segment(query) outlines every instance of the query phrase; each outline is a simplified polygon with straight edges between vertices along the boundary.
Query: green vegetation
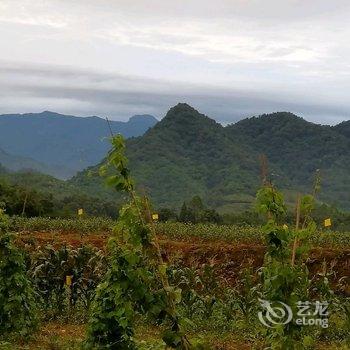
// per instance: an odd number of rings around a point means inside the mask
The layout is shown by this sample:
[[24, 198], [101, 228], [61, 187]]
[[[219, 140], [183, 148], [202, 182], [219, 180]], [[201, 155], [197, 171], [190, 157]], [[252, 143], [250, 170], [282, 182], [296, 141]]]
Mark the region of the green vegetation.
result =
[[[253, 200], [259, 181], [259, 168], [258, 159], [247, 150], [241, 148], [239, 141], [233, 141], [226, 135], [222, 126], [211, 119], [199, 113], [186, 104], [180, 104], [170, 109], [163, 119], [141, 137], [127, 140], [127, 155], [130, 160], [130, 167], [135, 177], [136, 184], [141, 193], [147, 192], [157, 207], [180, 208], [184, 200], [190, 200], [194, 195], [198, 195], [211, 207], [227, 202], [226, 196], [234, 196], [236, 202], [248, 201], [248, 207]], [[103, 184], [94, 167], [86, 172], [82, 172], [72, 179], [72, 183], [78, 183], [87, 191], [95, 189], [98, 183]], [[96, 175], [88, 177], [89, 171]]]
[[167, 266], [162, 257], [153, 226], [148, 224], [152, 220], [147, 199], [138, 197], [134, 189], [134, 184], [127, 166], [128, 161], [124, 154], [125, 150], [124, 140], [120, 135], [112, 138], [113, 147], [108, 156], [108, 163], [101, 171], [105, 174], [109, 165], [115, 173], [108, 178], [108, 183], [117, 190], [126, 192], [130, 197], [130, 204], [125, 205], [121, 210], [116, 228], [117, 233], [109, 242], [110, 252], [110, 266], [102, 283], [98, 286], [92, 306], [88, 330], [87, 348], [137, 349], [134, 339], [134, 325], [137, 312], [151, 317], [159, 323], [167, 325], [162, 338], [167, 347], [182, 350], [194, 349], [183, 331], [183, 320], [177, 309], [177, 305], [180, 300], [181, 290], [173, 287], [169, 283], [167, 272]]
[[24, 338], [29, 336], [37, 326], [37, 321], [35, 297], [31, 282], [28, 277], [23, 253], [15, 245], [13, 241], [14, 237], [7, 232], [8, 228], [7, 217], [0, 210], [0, 341], [6, 337], [19, 337]]
[[[309, 275], [304, 259], [308, 251], [307, 243], [310, 235], [315, 232], [316, 226], [310, 217], [311, 212], [314, 206], [315, 196], [306, 196], [298, 200], [297, 209], [296, 227], [291, 229], [283, 224], [286, 214], [286, 208], [283, 197], [272, 185], [266, 184], [257, 194], [257, 202], [258, 210], [267, 215], [267, 223], [263, 228], [267, 244], [267, 250], [264, 261], [264, 265], [261, 271], [262, 281], [262, 299], [270, 303], [283, 303], [287, 305], [293, 310], [293, 314], [297, 315], [297, 301], [309, 301], [311, 297], [311, 290], [320, 298], [320, 291], [316, 288], [312, 288], [308, 275]], [[315, 341], [305, 328], [293, 323], [282, 324], [278, 327], [266, 328], [266, 342], [271, 348], [297, 350], [309, 348]]]
[[[91, 216], [103, 213], [104, 198], [114, 198], [108, 190], [98, 192], [101, 183], [83, 173], [67, 183], [39, 174], [24, 175], [18, 172], [11, 180], [6, 171], [0, 189], [1, 206], [13, 215], [9, 219], [0, 211], [0, 346], [19, 348], [15, 335], [26, 338], [34, 331], [38, 320], [42, 322], [74, 323], [86, 326], [87, 334], [74, 342], [74, 349], [82, 345], [87, 349], [160, 349], [165, 347], [179, 350], [228, 348], [225, 338], [239, 342], [237, 348], [248, 345], [257, 349], [293, 350], [326, 348], [325, 342], [346, 350], [350, 344], [350, 306], [346, 256], [349, 246], [348, 215], [314, 200], [320, 184], [318, 176], [312, 195], [297, 197], [295, 214], [290, 206], [294, 191], [307, 185], [295, 171], [287, 184], [287, 202], [271, 183], [267, 174], [261, 174], [264, 185], [257, 193], [256, 204], [257, 214], [250, 210], [220, 214], [215, 210], [221, 206], [222, 212], [236, 203], [249, 202], [240, 193], [251, 193], [258, 178], [255, 168], [254, 147], [242, 149], [244, 143], [231, 127], [224, 128], [185, 105], [173, 107], [165, 119], [143, 137], [128, 141], [131, 164], [129, 169], [124, 140], [120, 135], [112, 138], [112, 149], [100, 171], [112, 188], [124, 193], [128, 200], [120, 209], [117, 220]], [[299, 303], [329, 303], [329, 310], [328, 327], [311, 324], [303, 327], [296, 318]], [[159, 180], [167, 189], [155, 190], [155, 196], [164, 206], [159, 211], [159, 223], [147, 195], [139, 196], [143, 184], [152, 189]], [[98, 245], [110, 236], [106, 251], [83, 245], [90, 233]], [[132, 170], [149, 182], [136, 185], [130, 175]], [[343, 232], [323, 228], [323, 220], [329, 217], [333, 220], [333, 228]], [[272, 168], [287, 174], [290, 169], [275, 161]], [[290, 307], [287, 322], [278, 322], [286, 313], [278, 305]], [[293, 116], [287, 115], [280, 118], [288, 130]], [[252, 137], [258, 139], [265, 131], [251, 128]], [[297, 120], [299, 133], [306, 128], [303, 121]], [[76, 209], [84, 207], [86, 214], [77, 217]], [[49, 237], [53, 246], [42, 244]], [[260, 119], [268, 124], [271, 120], [265, 116]], [[53, 185], [45, 192], [44, 183]], [[89, 198], [91, 191], [96, 191], [95, 196]], [[275, 150], [266, 146], [267, 153]], [[81, 235], [80, 239], [67, 233]], [[12, 230], [19, 235], [8, 235]], [[66, 346], [62, 343], [50, 347]]]
[[[255, 151], [266, 155], [270, 165], [270, 172], [273, 183], [284, 189], [306, 192], [312, 185], [314, 173], [319, 169], [322, 179], [322, 191], [319, 196], [320, 200], [344, 209], [350, 209], [347, 193], [349, 190], [348, 179], [350, 159], [349, 147], [350, 143], [349, 135], [345, 132], [346, 122], [334, 127], [318, 125], [309, 122], [291, 113], [283, 112], [264, 115], [243, 120], [228, 127], [227, 132], [235, 139], [239, 137], [252, 147]], [[292, 202], [295, 202], [295, 195]]]
[[[195, 195], [200, 196], [206, 204], [222, 213], [231, 213], [251, 208], [255, 194], [260, 184], [260, 156], [263, 152], [268, 158], [272, 180], [286, 195], [287, 206], [294, 205], [297, 192], [305, 192], [312, 184], [313, 174], [320, 168], [323, 186], [319, 200], [345, 210], [350, 210], [347, 193], [349, 192], [348, 175], [350, 171], [350, 140], [346, 133], [340, 133], [345, 124], [334, 128], [310, 123], [290, 113], [283, 112], [244, 120], [232, 125], [224, 127], [184, 103], [171, 108], [163, 119], [141, 137], [131, 139], [127, 141], [127, 154], [138, 188], [151, 196], [152, 200], [158, 208], [164, 207], [174, 209], [180, 208], [184, 200], [188, 201]], [[72, 179], [71, 183], [80, 184], [88, 193], [102, 188], [102, 181], [98, 176], [97, 166], [81, 173]]]
[[[263, 291], [257, 271], [252, 268], [240, 271], [233, 284], [217, 278], [214, 266], [208, 264], [189, 266], [183, 266], [181, 259], [173, 262], [166, 271], [171, 285], [181, 290], [181, 298], [178, 306], [180, 315], [190, 320], [185, 326], [185, 330], [189, 335], [192, 342], [208, 343], [208, 349], [219, 347], [225, 349], [234, 341], [239, 345], [261, 347], [266, 330], [257, 319], [260, 306], [258, 299]], [[84, 325], [90, 314], [86, 305], [90, 303], [95, 294], [94, 289], [104, 278], [106, 271], [113, 261], [113, 255], [85, 246], [74, 248], [64, 246], [55, 249], [49, 246], [36, 248], [34, 239], [32, 245], [25, 245], [29, 257], [27, 270], [35, 291], [40, 297], [38, 301], [41, 318], [45, 323], [54, 320], [64, 326], [68, 321], [68, 328], [72, 322]], [[159, 223], [155, 226], [158, 234], [165, 234], [165, 237], [192, 241], [193, 237], [215, 243], [225, 238], [228, 242], [241, 243], [264, 243], [266, 234], [258, 228], [238, 227], [210, 224]], [[348, 324], [350, 318], [346, 316], [349, 305], [349, 299], [339, 293], [338, 300], [331, 309], [330, 325], [328, 329], [309, 328], [309, 334], [317, 341], [331, 343], [339, 349], [346, 349], [345, 339], [350, 335]], [[154, 325], [153, 320], [142, 316], [143, 312], [137, 312], [135, 316], [135, 342], [139, 349], [163, 349], [165, 344], [159, 339], [159, 333], [153, 331]], [[87, 219], [81, 220], [60, 220], [40, 219], [40, 226], [36, 225], [39, 231], [59, 228], [59, 221], [66, 222], [63, 232], [73, 226], [77, 231], [80, 223], [84, 228], [84, 232], [93, 234], [100, 224], [109, 227], [110, 234], [117, 224], [112, 221]], [[349, 234], [343, 234], [343, 242], [338, 241], [339, 235], [331, 232], [320, 235], [316, 232], [310, 235], [313, 247], [320, 243], [328, 248], [335, 245], [339, 248], [346, 248], [345, 244], [349, 245]], [[29, 232], [36, 219], [19, 218], [17, 223], [25, 224]], [[52, 344], [63, 346], [63, 338], [51, 339]], [[66, 286], [66, 276], [72, 276], [72, 287]], [[77, 349], [82, 345], [75, 338], [74, 343]], [[119, 260], [118, 267], [123, 267]], [[326, 278], [331, 271], [327, 270]], [[160, 333], [165, 329], [161, 326]], [[66, 349], [70, 348], [67, 341]]]
[[14, 232], [26, 233], [37, 232], [50, 232], [58, 234], [65, 233], [91, 234], [110, 233], [113, 231], [113, 227], [116, 223], [112, 219], [95, 217], [75, 218], [54, 218], [38, 217], [28, 218], [15, 216], [10, 218], [9, 222], [10, 224], [10, 229]]
[[118, 209], [118, 201], [114, 201], [95, 196], [88, 195], [79, 189], [61, 180], [58, 180], [48, 175], [44, 175], [39, 173], [27, 172], [9, 173], [2, 170], [0, 181], [0, 206], [4, 208], [9, 215], [20, 215], [28, 217], [39, 216], [62, 217], [76, 217], [78, 208], [83, 208], [86, 215], [93, 216], [99, 216], [116, 218]]
[[[95, 248], [88, 246], [83, 246], [75, 248], [64, 246], [56, 249], [49, 245], [41, 248], [39, 251], [30, 251], [29, 274], [36, 292], [37, 302], [42, 315], [43, 320], [48, 321], [62, 318], [71, 322], [73, 320], [68, 318], [73, 316], [79, 322], [87, 322], [87, 310], [89, 310], [97, 286], [101, 281], [107, 269], [106, 258], [105, 254], [101, 251]], [[71, 279], [71, 283], [67, 283], [67, 276]]]
[[[195, 238], [207, 241], [225, 241], [229, 243], [249, 243], [264, 244], [264, 236], [259, 226], [241, 225], [220, 225], [208, 223], [199, 223], [197, 224], [174, 222], [158, 223], [153, 224], [157, 234], [164, 238], [189, 241]], [[35, 218], [11, 217], [10, 220], [10, 227], [11, 231], [21, 233], [47, 232], [58, 235], [66, 233], [73, 233], [85, 235], [94, 234], [112, 234], [116, 222], [110, 219], [100, 218], [67, 219]], [[348, 247], [350, 244], [350, 231], [337, 231], [321, 229], [309, 236], [313, 246], [318, 247]]]
[[[94, 116], [85, 118], [77, 117], [46, 111], [39, 113], [0, 115], [0, 161], [7, 168], [11, 170], [32, 169], [64, 179], [73, 176], [76, 172], [101, 161], [110, 147], [107, 137], [110, 135], [109, 127], [105, 119]], [[127, 137], [142, 135], [148, 128], [153, 126], [158, 121], [153, 116], [147, 115], [132, 116], [127, 122], [114, 121], [110, 120], [109, 125], [114, 133], [120, 133]], [[1, 151], [3, 148], [7, 153]]]
[[[271, 179], [285, 195], [287, 207], [293, 209], [297, 192], [305, 192], [312, 184], [312, 177], [316, 170], [320, 169], [323, 186], [323, 190], [319, 197], [318, 207], [328, 204], [332, 210], [350, 210], [348, 198], [348, 180], [350, 157], [350, 140], [347, 132], [348, 124], [344, 123], [331, 127], [312, 124], [290, 113], [281, 112], [243, 120], [235, 124], [224, 127], [185, 104], [180, 104], [170, 109], [163, 119], [142, 136], [127, 140], [127, 155], [130, 160], [130, 168], [135, 176], [136, 185], [139, 192], [149, 195], [156, 208], [163, 211], [167, 218], [170, 213], [173, 218], [179, 216], [183, 202], [189, 203], [193, 197], [199, 196], [207, 209], [214, 209], [225, 217], [223, 223], [234, 223], [237, 218], [249, 224], [244, 218], [239, 218], [241, 212], [251, 209], [254, 202], [254, 197], [260, 183], [260, 156], [263, 152], [268, 157]], [[77, 206], [86, 207], [86, 212], [92, 215], [115, 217], [124, 199], [105, 185], [99, 174], [99, 165], [88, 168], [67, 181], [61, 181], [49, 176], [31, 172], [3, 173], [2, 177], [10, 183], [25, 188], [30, 191], [34, 190], [46, 196], [51, 195], [55, 209], [49, 216], [71, 216]], [[344, 214], [341, 222], [350, 228], [349, 219], [344, 220]], [[252, 221], [255, 215], [250, 212]]]

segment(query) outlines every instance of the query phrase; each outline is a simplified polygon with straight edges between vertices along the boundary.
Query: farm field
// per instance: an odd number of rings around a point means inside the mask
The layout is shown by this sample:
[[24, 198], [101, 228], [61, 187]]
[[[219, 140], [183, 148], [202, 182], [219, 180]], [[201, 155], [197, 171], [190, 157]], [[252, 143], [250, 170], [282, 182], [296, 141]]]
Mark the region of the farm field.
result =
[[[78, 236], [82, 239], [100, 239], [110, 236], [113, 232], [116, 221], [109, 219], [102, 218], [66, 219], [54, 219], [41, 217], [33, 218], [12, 217], [10, 220], [10, 229], [15, 232], [21, 235], [28, 235], [41, 233], [45, 233], [44, 237], [50, 237], [60, 239], [60, 235], [73, 235]], [[237, 242], [241, 243], [264, 244], [264, 235], [260, 227], [247, 225], [243, 226], [227, 225], [205, 224], [197, 224], [174, 222], [168, 222], [166, 223], [157, 223], [154, 228], [159, 236], [175, 240], [186, 241], [192, 241], [197, 238], [203, 241], [224, 241], [229, 243], [233, 243]], [[310, 240], [315, 247], [344, 248], [350, 247], [350, 232], [339, 232], [320, 228], [310, 236]]]
[[[283, 196], [272, 184], [265, 180], [256, 196], [256, 212], [264, 223], [253, 226], [222, 225], [210, 223], [159, 222], [159, 214], [153, 212], [148, 198], [137, 195], [124, 153], [125, 145], [122, 136], [112, 137], [112, 147], [105, 165], [100, 168], [101, 175], [108, 176], [109, 185], [129, 195], [129, 200], [120, 209], [117, 220], [84, 217], [83, 209], [78, 209], [78, 218], [64, 219], [53, 219], [46, 217], [10, 217], [0, 210], [0, 326], [1, 346], [10, 349], [16, 348], [145, 350], [170, 349], [184, 350], [227, 349], [295, 350], [322, 349], [348, 349], [350, 342], [350, 255], [349, 232], [338, 232], [331, 230], [331, 218], [324, 220], [323, 230], [312, 217], [320, 179], [316, 173], [313, 195], [296, 196], [295, 219], [288, 218], [288, 209]], [[185, 203], [182, 209], [184, 219], [200, 217], [186, 208]], [[200, 205], [204, 217], [214, 218], [216, 214]], [[109, 175], [112, 168], [118, 175]]]
[[[155, 226], [163, 252], [170, 264], [180, 264], [185, 267], [196, 268], [204, 264], [211, 265], [222, 280], [228, 283], [234, 280], [241, 270], [249, 267], [257, 269], [262, 266], [266, 248], [261, 231], [256, 227], [223, 226], [210, 224], [159, 223]], [[104, 250], [113, 230], [113, 221], [106, 219], [85, 219], [77, 220], [71, 219], [15, 218], [12, 224], [17, 235], [18, 242], [34, 249], [49, 245], [56, 247], [69, 246], [75, 248], [83, 246], [90, 246]], [[322, 267], [323, 262], [332, 267], [334, 280], [341, 277], [346, 278], [345, 290], [350, 296], [350, 233], [346, 232], [317, 232], [311, 239], [314, 244], [307, 262], [311, 272], [316, 274]]]
[[[245, 317], [253, 318], [256, 310], [253, 300], [256, 296], [257, 271], [262, 267], [266, 249], [260, 229], [256, 227], [241, 227], [204, 224], [159, 223], [155, 225], [162, 252], [172, 272], [171, 280], [184, 289], [196, 290], [198, 299], [193, 301], [188, 297], [182, 311], [196, 322], [195, 333], [192, 325], [189, 329], [189, 334], [192, 340], [204, 341], [208, 349], [263, 349], [261, 334], [246, 324]], [[108, 240], [112, 235], [115, 221], [90, 218], [80, 219], [12, 218], [10, 224], [11, 230], [16, 236], [16, 244], [24, 249], [32, 258], [32, 275], [37, 284], [50, 290], [50, 282], [63, 293], [63, 298], [57, 300], [54, 289], [44, 309], [44, 321], [28, 342], [4, 342], [0, 349], [80, 349], [86, 337], [87, 319], [86, 307], [91, 301], [93, 289], [101, 279], [104, 269], [103, 263]], [[310, 274], [315, 276], [321, 273], [325, 266], [331, 266], [332, 270], [328, 277], [335, 293], [345, 300], [349, 298], [350, 254], [349, 233], [329, 232], [316, 233], [312, 238], [314, 243], [307, 262]], [[158, 335], [159, 330], [143, 318], [137, 320], [135, 338], [139, 349], [164, 349]], [[337, 330], [329, 334], [324, 334], [317, 343], [316, 349], [348, 349], [344, 340], [349, 334], [341, 318], [336, 317], [333, 321], [337, 326]], [[65, 284], [66, 275], [72, 275], [77, 300], [70, 306], [68, 290]], [[224, 301], [232, 303], [226, 311], [223, 306]], [[44, 269], [40, 264], [45, 256], [47, 264]], [[205, 311], [208, 322], [202, 320]], [[84, 259], [84, 267], [78, 257]], [[81, 265], [74, 267], [80, 261]], [[59, 309], [57, 303], [62, 303]], [[218, 299], [215, 303], [212, 298]]]

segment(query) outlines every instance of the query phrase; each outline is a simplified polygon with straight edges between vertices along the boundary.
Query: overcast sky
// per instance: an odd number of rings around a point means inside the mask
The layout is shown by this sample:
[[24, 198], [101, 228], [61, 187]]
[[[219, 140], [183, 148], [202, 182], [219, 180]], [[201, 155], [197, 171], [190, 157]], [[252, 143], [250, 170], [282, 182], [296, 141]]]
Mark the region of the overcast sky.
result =
[[218, 121], [226, 123], [261, 113], [285, 110], [294, 112], [308, 120], [326, 124], [334, 124], [350, 118], [350, 1], [345, 0], [126, 0], [0, 0], [0, 113], [35, 112], [49, 110], [82, 116], [92, 115], [109, 116], [113, 119], [127, 120], [131, 115], [149, 113], [161, 119], [169, 108], [179, 102], [186, 102]]

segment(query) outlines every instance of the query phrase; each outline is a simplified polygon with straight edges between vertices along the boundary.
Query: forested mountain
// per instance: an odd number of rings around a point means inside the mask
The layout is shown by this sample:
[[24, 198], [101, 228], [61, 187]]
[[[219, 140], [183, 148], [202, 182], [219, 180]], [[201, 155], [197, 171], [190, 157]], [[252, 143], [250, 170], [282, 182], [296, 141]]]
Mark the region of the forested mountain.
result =
[[[238, 208], [250, 207], [256, 191], [260, 184], [260, 155], [265, 154], [268, 159], [272, 181], [278, 184], [286, 193], [289, 200], [294, 200], [297, 191], [310, 191], [314, 180], [316, 170], [320, 169], [322, 180], [322, 190], [319, 199], [346, 209], [350, 209], [350, 139], [346, 135], [346, 122], [336, 127], [322, 126], [308, 122], [290, 113], [284, 112], [249, 118], [232, 125], [224, 127], [185, 104], [179, 104], [169, 110], [164, 118], [142, 136], [127, 141], [127, 154], [130, 160], [130, 166], [140, 188], [149, 193], [157, 206], [180, 207], [183, 200], [189, 199], [194, 195], [199, 195], [210, 206], [226, 212]], [[97, 191], [103, 182], [96, 176], [96, 166], [73, 177], [71, 182], [79, 184], [88, 191]], [[87, 172], [95, 174], [88, 177]]]
[[[246, 204], [250, 205], [259, 181], [259, 167], [249, 146], [243, 147], [228, 136], [225, 132], [225, 128], [211, 119], [205, 116], [186, 104], [180, 104], [170, 109], [163, 119], [141, 137], [130, 139], [127, 143], [127, 153], [133, 173], [141, 190], [150, 194], [158, 206], [164, 206], [179, 207], [185, 199], [191, 198], [195, 194], [200, 196], [212, 205], [230, 206]], [[96, 176], [87, 176], [87, 172], [82, 172], [70, 181], [89, 190], [97, 190], [96, 184], [102, 181]], [[96, 174], [96, 167], [88, 170]]]
[[[311, 190], [316, 170], [320, 169], [322, 180], [322, 188], [318, 199], [343, 209], [350, 210], [350, 145], [349, 122], [345, 122], [333, 127], [313, 124], [293, 114], [285, 112], [276, 113], [249, 118], [225, 127], [195, 110], [187, 104], [179, 104], [169, 110], [165, 117], [141, 136], [127, 139], [127, 155], [130, 160], [130, 167], [140, 190], [149, 194], [157, 207], [180, 208], [183, 202], [197, 195], [203, 199], [205, 204], [222, 212], [229, 212], [251, 207], [257, 190], [260, 185], [260, 155], [265, 154], [268, 159], [271, 180], [283, 190], [289, 203], [293, 203], [298, 191], [306, 192]], [[70, 180], [63, 182], [46, 175], [22, 173], [7, 175], [9, 181], [41, 191], [48, 192], [62, 200], [72, 193], [77, 197], [86, 196], [110, 203], [120, 203], [122, 197], [105, 186], [98, 174], [99, 164], [82, 171]], [[104, 152], [99, 148], [102, 158], [106, 153], [109, 146], [106, 142]], [[56, 154], [54, 161], [61, 160], [61, 156]], [[95, 147], [97, 143], [91, 143], [91, 148]]]
[[264, 115], [243, 120], [226, 128], [229, 135], [234, 139], [241, 136], [245, 142], [253, 147], [255, 152], [263, 153], [268, 157], [273, 181], [281, 186], [294, 190], [305, 190], [310, 189], [314, 180], [316, 169], [320, 170], [322, 181], [322, 190], [319, 195], [321, 199], [342, 207], [350, 208], [350, 138], [346, 136], [346, 123], [340, 124], [336, 127], [324, 126], [311, 123], [290, 113], [283, 112]]
[[[111, 135], [106, 120], [95, 116], [83, 118], [70, 116], [46, 111], [39, 113], [0, 115], [0, 148], [10, 156], [14, 158], [12, 163], [16, 163], [16, 157], [23, 157], [23, 168], [30, 168], [61, 178], [67, 178], [74, 175], [78, 171], [97, 163], [103, 158], [109, 148], [107, 137]], [[110, 121], [110, 126], [114, 133], [120, 133], [127, 137], [142, 135], [146, 130], [154, 125], [158, 121], [151, 115], [138, 115], [130, 118], [128, 122]], [[12, 160], [8, 159], [3, 165], [9, 165]], [[32, 164], [24, 158], [30, 158]], [[15, 170], [19, 167], [8, 167]], [[1, 163], [5, 157], [1, 157]]]
[[331, 128], [333, 129], [337, 132], [343, 135], [348, 138], [350, 138], [350, 120], [341, 123]]

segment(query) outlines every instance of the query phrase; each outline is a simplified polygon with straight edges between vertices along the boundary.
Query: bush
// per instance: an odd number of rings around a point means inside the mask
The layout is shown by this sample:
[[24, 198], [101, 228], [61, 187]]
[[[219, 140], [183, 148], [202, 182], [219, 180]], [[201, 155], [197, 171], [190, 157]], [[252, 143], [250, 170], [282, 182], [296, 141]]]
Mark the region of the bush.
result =
[[6, 232], [6, 226], [7, 218], [1, 211], [0, 216], [0, 337], [14, 335], [12, 336], [28, 337], [38, 324], [37, 320], [35, 299], [34, 298], [34, 292], [26, 272], [26, 266], [23, 254], [13, 243], [13, 236]]

